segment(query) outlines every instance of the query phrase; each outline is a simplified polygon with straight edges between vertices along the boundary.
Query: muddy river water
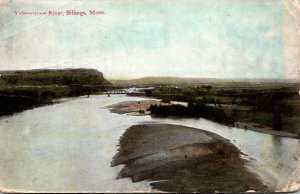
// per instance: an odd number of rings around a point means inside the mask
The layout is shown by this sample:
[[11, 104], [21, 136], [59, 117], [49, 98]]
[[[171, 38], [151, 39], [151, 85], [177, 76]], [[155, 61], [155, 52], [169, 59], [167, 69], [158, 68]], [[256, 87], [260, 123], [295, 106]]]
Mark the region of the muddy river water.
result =
[[207, 130], [228, 139], [244, 153], [243, 157], [249, 160], [247, 167], [256, 173], [267, 183], [277, 191], [295, 190], [300, 187], [300, 141], [297, 139], [277, 137], [270, 135], [242, 129], [225, 126], [205, 119], [160, 119], [147, 116], [134, 116], [122, 114], [111, 113], [106, 106], [123, 101], [138, 101], [146, 99], [135, 97], [130, 97], [123, 95], [113, 95], [109, 98], [105, 95], [95, 95], [88, 98], [82, 97], [66, 101], [62, 103], [32, 109], [10, 116], [0, 118], [0, 187], [7, 190], [14, 189], [21, 191], [63, 191], [67, 192], [82, 191], [108, 191], [112, 192], [151, 191], [149, 182], [132, 183], [130, 179], [115, 179], [122, 166], [110, 167], [110, 163], [117, 150], [118, 139], [131, 125], [149, 122], [175, 124]]

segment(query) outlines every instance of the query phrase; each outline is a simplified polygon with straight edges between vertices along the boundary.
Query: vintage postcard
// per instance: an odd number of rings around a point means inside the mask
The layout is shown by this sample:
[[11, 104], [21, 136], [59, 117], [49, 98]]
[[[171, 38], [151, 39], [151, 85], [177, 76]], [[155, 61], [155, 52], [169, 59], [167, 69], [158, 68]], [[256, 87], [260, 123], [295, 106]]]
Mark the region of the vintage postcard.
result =
[[122, 0], [118, 1], [100, 0], [0, 0], [0, 192], [6, 193], [15, 192], [80, 192], [197, 192], [202, 193], [231, 192], [299, 192], [300, 186], [300, 0]]

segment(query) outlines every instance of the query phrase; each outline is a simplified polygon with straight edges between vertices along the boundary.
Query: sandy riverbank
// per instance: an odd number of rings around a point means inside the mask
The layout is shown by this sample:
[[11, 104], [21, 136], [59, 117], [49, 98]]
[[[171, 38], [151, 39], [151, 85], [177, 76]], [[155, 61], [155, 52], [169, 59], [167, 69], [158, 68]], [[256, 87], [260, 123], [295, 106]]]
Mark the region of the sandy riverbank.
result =
[[260, 191], [270, 191], [270, 189], [266, 186], [251, 172], [245, 167], [246, 161], [240, 157], [240, 153], [238, 149], [227, 140], [215, 134], [198, 129], [175, 125], [159, 124], [144, 124], [130, 127], [123, 135], [120, 139], [119, 146], [119, 151], [112, 161], [112, 166], [123, 164], [125, 165], [119, 174], [118, 178], [130, 177], [134, 182], [146, 180], [153, 181], [151, 184], [153, 188], [164, 191], [189, 192], [212, 192], [216, 191], [229, 192], [242, 192], [251, 190]]
[[[155, 105], [164, 104], [169, 104], [167, 103], [163, 103], [158, 100], [145, 100], [141, 101], [128, 101], [122, 102], [108, 106], [107, 108], [110, 108], [110, 111], [114, 113], [123, 114], [129, 113], [133, 115], [149, 115], [150, 113], [148, 110], [151, 104], [157, 104]], [[142, 112], [144, 113], [140, 113], [140, 110], [144, 111]]]
[[[111, 112], [120, 114], [124, 114], [128, 113], [132, 115], [138, 116], [139, 115], [149, 115], [152, 113], [148, 111], [147, 111], [151, 104], [157, 104], [157, 105], [161, 104], [166, 105], [171, 103], [163, 103], [157, 100], [158, 101], [152, 100], [146, 100], [144, 101], [138, 101], [140, 102], [135, 101], [131, 101], [121, 102], [107, 107], [110, 108]], [[273, 130], [269, 127], [261, 125], [255, 123], [245, 122], [237, 122], [237, 127], [245, 129], [259, 132], [276, 136], [283, 137], [295, 138], [299, 139], [300, 138], [298, 135], [283, 131], [277, 131]], [[139, 110], [143, 110], [145, 112], [141, 113], [140, 114]]]

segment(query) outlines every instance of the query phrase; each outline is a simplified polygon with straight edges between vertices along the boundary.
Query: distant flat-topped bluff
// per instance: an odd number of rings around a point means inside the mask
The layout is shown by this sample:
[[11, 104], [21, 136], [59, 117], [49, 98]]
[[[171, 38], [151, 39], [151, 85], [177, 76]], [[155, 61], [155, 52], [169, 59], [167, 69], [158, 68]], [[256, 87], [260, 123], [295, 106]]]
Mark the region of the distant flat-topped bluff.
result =
[[70, 85], [74, 84], [83, 85], [112, 85], [103, 77], [103, 73], [95, 69], [88, 69], [80, 68], [78, 69], [45, 69], [23, 70], [0, 71], [1, 76], [0, 78], [9, 84], [38, 85], [48, 85], [52, 84], [59, 85]]

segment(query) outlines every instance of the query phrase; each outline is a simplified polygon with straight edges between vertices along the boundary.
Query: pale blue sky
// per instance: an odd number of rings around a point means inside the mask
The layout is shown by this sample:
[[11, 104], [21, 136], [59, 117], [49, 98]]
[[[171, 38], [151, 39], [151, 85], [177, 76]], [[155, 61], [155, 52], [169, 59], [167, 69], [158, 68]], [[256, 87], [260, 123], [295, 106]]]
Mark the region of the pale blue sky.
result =
[[[135, 1], [131, 0], [119, 1], [88, 0], [84, 1], [75, 0], [53, 1], [47, 0], [38, 2], [31, 0], [13, 0], [0, 5], [0, 20], [2, 25], [0, 29], [0, 55], [4, 60], [0, 60], [0, 69], [64, 68], [69, 67], [78, 67], [95, 68], [103, 72], [106, 77], [114, 79], [133, 78], [148, 76], [208, 77], [227, 78], [290, 78], [287, 69], [288, 65], [298, 66], [286, 58], [285, 52], [287, 47], [286, 34], [286, 7], [281, 0], [222, 0], [208, 1], [204, 0], [150, 1]], [[64, 11], [74, 9], [79, 11], [100, 10], [105, 11], [105, 15], [93, 16], [16, 16], [14, 11]]]

